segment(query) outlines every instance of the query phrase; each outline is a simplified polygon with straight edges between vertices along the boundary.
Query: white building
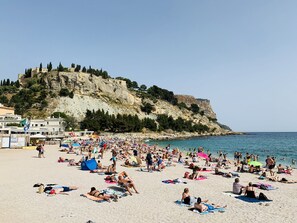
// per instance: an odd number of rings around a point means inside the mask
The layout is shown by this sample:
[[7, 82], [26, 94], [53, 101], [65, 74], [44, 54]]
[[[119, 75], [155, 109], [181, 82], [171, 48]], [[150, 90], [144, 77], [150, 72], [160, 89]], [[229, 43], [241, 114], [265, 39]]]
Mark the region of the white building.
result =
[[62, 138], [64, 137], [65, 129], [64, 120], [61, 118], [34, 119], [29, 121], [29, 128], [26, 133], [24, 127], [19, 124], [22, 120], [21, 116], [17, 115], [0, 115], [0, 148], [7, 148], [12, 146], [14, 141], [16, 145], [20, 145], [20, 143], [16, 144], [16, 142], [21, 141], [16, 139], [17, 138], [31, 137], [34, 135], [43, 135], [47, 139]]

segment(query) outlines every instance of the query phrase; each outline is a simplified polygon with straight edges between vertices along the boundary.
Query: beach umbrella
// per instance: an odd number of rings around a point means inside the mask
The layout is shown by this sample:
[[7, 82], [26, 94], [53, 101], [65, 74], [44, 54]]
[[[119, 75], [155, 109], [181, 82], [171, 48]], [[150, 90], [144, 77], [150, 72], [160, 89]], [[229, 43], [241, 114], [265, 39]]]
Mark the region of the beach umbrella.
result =
[[207, 154], [202, 152], [197, 153], [198, 156], [207, 160], [209, 160], [209, 158]]
[[251, 165], [256, 166], [262, 166], [262, 163], [257, 161], [251, 161], [247, 164]]

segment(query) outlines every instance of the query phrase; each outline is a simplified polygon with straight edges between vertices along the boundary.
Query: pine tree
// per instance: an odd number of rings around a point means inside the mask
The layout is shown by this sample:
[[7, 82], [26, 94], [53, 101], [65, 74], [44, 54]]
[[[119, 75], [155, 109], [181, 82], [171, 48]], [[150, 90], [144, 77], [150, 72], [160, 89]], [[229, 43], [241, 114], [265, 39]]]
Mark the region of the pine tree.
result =
[[57, 66], [58, 71], [64, 71], [64, 67], [62, 65], [60, 61], [58, 68]]
[[51, 71], [52, 69], [52, 63], [50, 62], [47, 66], [48, 71]]
[[79, 72], [81, 68], [81, 66], [80, 65], [76, 65], [75, 72]]
[[20, 84], [18, 80], [15, 82], [15, 85], [18, 89], [20, 86]]
[[42, 70], [42, 63], [40, 63], [39, 72], [43, 71]]
[[3, 86], [2, 79], [0, 82], [0, 86]]
[[83, 67], [82, 69], [82, 73], [83, 71], [85, 74], [86, 70], [86, 67]]
[[75, 64], [73, 62], [71, 65], [71, 68], [75, 68]]

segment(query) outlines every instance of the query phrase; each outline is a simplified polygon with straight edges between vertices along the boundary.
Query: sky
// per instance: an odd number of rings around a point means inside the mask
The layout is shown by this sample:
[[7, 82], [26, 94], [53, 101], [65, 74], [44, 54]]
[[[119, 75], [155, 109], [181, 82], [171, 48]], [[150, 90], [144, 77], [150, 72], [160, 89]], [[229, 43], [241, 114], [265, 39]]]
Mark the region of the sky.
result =
[[209, 99], [220, 123], [230, 126], [233, 130], [246, 132], [255, 131], [297, 131], [297, 31], [296, 27], [297, 17], [297, 1], [253, 0], [246, 1], [242, 0], [145, 0], [53, 0], [49, 1], [31, 0], [0, 0], [0, 79], [16, 80], [19, 73], [24, 73], [25, 68], [34, 67], [51, 62], [56, 66], [61, 62], [65, 67], [73, 63], [105, 70], [113, 77], [122, 76], [149, 86], [156, 85], [179, 94], [192, 95], [197, 98]]

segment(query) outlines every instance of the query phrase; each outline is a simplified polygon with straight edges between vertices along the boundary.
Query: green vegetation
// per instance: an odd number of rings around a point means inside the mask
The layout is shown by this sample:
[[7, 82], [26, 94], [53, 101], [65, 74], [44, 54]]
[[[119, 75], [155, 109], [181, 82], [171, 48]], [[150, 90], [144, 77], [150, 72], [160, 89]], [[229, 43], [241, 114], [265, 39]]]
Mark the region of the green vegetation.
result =
[[74, 93], [72, 90], [71, 92], [66, 88], [62, 88], [59, 93], [59, 96], [64, 97], [68, 97], [68, 95], [71, 99], [72, 98], [74, 97]]
[[177, 105], [177, 99], [175, 97], [173, 92], [165, 89], [159, 88], [158, 86], [154, 85], [148, 89], [147, 92], [149, 94], [155, 97], [156, 98], [161, 99], [167, 101], [172, 104], [175, 105]]
[[122, 132], [139, 132], [144, 128], [150, 129], [150, 130], [154, 131], [158, 128], [154, 120], [146, 118], [147, 119], [140, 120], [137, 115], [131, 116], [133, 115], [122, 115], [118, 114], [117, 116], [113, 115], [111, 115], [107, 112], [104, 112], [104, 110], [93, 111], [87, 110], [86, 115], [84, 119], [81, 123], [81, 129], [87, 129], [95, 131], [99, 131]]
[[65, 129], [68, 131], [70, 131], [76, 129], [78, 126], [77, 121], [74, 117], [66, 115], [65, 113], [61, 112], [55, 112], [51, 115], [55, 118], [63, 118], [64, 120]]
[[131, 81], [130, 79], [122, 77], [116, 77], [116, 79], [125, 81], [127, 86], [127, 88], [132, 89], [138, 89], [138, 83], [135, 81]]
[[149, 103], [144, 103], [142, 107], [141, 105], [141, 110], [147, 114], [149, 114], [155, 109], [153, 105]]
[[117, 116], [111, 115], [103, 110], [93, 111], [88, 110], [84, 119], [81, 123], [81, 129], [87, 129], [95, 131], [100, 131], [123, 132], [140, 132], [144, 127], [152, 131], [162, 131], [167, 129], [171, 129], [178, 132], [184, 131], [195, 132], [200, 132], [209, 131], [209, 128], [207, 126], [200, 124], [195, 124], [193, 125], [191, 121], [186, 121], [179, 117], [178, 119], [174, 120], [172, 116], [162, 115], [158, 115], [157, 120], [159, 126], [157, 129], [157, 125], [154, 120], [147, 118], [140, 120], [137, 115], [122, 115], [118, 114]]
[[178, 119], [174, 120], [172, 116], [162, 115], [158, 115], [157, 120], [157, 121], [159, 124], [159, 131], [162, 131], [167, 129], [171, 129], [178, 132], [184, 131], [193, 132], [202, 132], [209, 131], [209, 127], [201, 124], [192, 124], [192, 121], [186, 121], [179, 117]]
[[200, 107], [196, 104], [191, 104], [191, 108], [190, 106], [192, 112], [196, 114], [198, 114], [200, 109], [198, 108]]

